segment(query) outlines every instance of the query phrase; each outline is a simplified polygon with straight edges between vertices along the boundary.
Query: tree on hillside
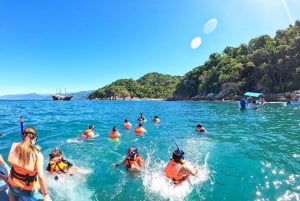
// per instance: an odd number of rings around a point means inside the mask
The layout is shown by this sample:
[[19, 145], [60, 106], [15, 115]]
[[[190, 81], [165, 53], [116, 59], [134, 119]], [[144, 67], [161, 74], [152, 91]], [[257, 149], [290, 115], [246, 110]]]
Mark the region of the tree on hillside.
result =
[[189, 99], [198, 95], [202, 96], [206, 94], [213, 93], [217, 94], [227, 86], [226, 83], [236, 83], [237, 92], [243, 93], [245, 91], [259, 91], [265, 93], [279, 93], [300, 89], [300, 22], [296, 21], [294, 26], [289, 27], [285, 30], [280, 30], [276, 32], [276, 36], [273, 38], [267, 35], [264, 35], [251, 39], [248, 44], [242, 44], [236, 48], [232, 47], [225, 47], [222, 54], [216, 53], [211, 54], [208, 60], [202, 65], [186, 73], [174, 92], [174, 98], [179, 99]]
[[145, 75], [137, 80], [129, 79], [121, 79], [114, 82], [104, 87], [97, 90], [92, 94], [90, 95], [90, 99], [98, 98], [103, 99], [110, 99], [111, 97], [124, 99], [127, 98], [131, 98], [135, 97], [142, 98], [146, 97], [151, 98], [171, 98], [176, 86], [182, 77], [176, 76], [167, 75], [156, 73], [150, 73]]

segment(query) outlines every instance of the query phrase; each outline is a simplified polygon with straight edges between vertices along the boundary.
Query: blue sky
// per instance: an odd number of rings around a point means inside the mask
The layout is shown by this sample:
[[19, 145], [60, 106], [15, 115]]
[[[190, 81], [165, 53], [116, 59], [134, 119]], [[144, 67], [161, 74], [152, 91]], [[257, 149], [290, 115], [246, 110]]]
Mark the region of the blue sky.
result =
[[277, 30], [286, 28], [300, 18], [300, 0], [152, 0], [30, 0], [22, 1], [0, 0], [0, 95], [33, 93], [52, 94], [60, 90], [70, 92], [93, 90], [103, 87], [118, 79], [128, 78], [137, 79], [150, 72], [156, 72], [173, 75], [183, 75], [208, 60], [209, 55], [215, 52], [221, 53], [226, 46], [236, 47], [242, 43], [248, 43], [250, 39], [264, 34], [268, 34], [273, 37]]

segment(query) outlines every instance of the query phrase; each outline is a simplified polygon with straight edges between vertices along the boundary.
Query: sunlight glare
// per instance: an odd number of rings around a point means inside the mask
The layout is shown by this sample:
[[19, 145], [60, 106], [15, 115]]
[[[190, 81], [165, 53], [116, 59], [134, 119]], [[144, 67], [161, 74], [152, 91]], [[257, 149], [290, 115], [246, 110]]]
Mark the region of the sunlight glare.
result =
[[[238, 8], [250, 8], [253, 12], [253, 13], [257, 12], [257, 15], [262, 14], [264, 15], [266, 19], [269, 19], [275, 22], [285, 21], [288, 20], [287, 24], [288, 23], [293, 24], [295, 20], [295, 19], [292, 15], [289, 4], [290, 1], [286, 0], [263, 0], [265, 1], [259, 0], [244, 1], [242, 0], [235, 0], [234, 3], [237, 7]], [[243, 12], [247, 12], [249, 9], [248, 9]]]
[[195, 37], [191, 42], [191, 47], [192, 49], [196, 49], [201, 45], [202, 39], [199, 37]]
[[291, 24], [295, 23], [294, 22], [294, 20], [292, 16], [291, 17], [291, 13], [288, 7], [286, 0], [282, 0], [282, 3], [285, 10], [289, 19]]
[[206, 34], [210, 34], [211, 33], [216, 29], [218, 22], [216, 18], [212, 18], [208, 20], [205, 24], [203, 28], [203, 32]]

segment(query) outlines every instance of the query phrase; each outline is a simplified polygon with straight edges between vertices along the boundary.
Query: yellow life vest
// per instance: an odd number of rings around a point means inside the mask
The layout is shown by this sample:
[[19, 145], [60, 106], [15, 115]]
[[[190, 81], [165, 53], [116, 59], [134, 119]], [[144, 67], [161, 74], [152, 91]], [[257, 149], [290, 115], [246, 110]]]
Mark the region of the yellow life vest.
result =
[[73, 165], [70, 163], [66, 160], [62, 160], [58, 162], [56, 162], [52, 160], [50, 160], [48, 165], [47, 170], [51, 172], [64, 173], [68, 171], [68, 169]]

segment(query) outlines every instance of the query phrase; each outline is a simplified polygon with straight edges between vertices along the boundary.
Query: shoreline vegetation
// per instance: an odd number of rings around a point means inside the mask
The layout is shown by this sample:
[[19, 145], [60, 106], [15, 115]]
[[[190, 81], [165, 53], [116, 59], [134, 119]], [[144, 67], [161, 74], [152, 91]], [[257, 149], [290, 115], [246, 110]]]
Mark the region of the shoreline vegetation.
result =
[[[113, 97], [100, 99], [100, 98], [91, 99], [96, 101], [107, 100], [117, 101], [120, 100], [137, 101], [141, 101], [145, 100], [150, 101], [238, 101], [243, 97], [245, 96], [241, 95], [217, 95], [212, 93], [205, 96], [200, 96], [193, 97], [190, 99], [178, 100], [170, 98], [146, 98], [148, 97], [140, 98], [136, 97], [130, 98], [131, 97], [121, 98]], [[294, 91], [296, 92], [290, 92], [274, 94], [265, 94], [264, 97], [266, 98], [267, 102], [286, 102], [292, 99], [291, 97], [296, 93], [299, 91]]]
[[[192, 98], [192, 100], [198, 101], [201, 100], [220, 100], [225, 101], [223, 100], [233, 101], [237, 101], [246, 96], [240, 95], [231, 95], [223, 96], [211, 94], [206, 95], [208, 96], [197, 96]], [[264, 94], [265, 99], [269, 102], [286, 102], [292, 99], [292, 98], [296, 92], [295, 90], [295, 92], [291, 92], [272, 94]]]
[[295, 25], [291, 25], [285, 30], [278, 30], [273, 38], [268, 35], [263, 35], [252, 39], [246, 44], [241, 44], [237, 47], [226, 47], [222, 53], [212, 53], [209, 58], [203, 65], [196, 67], [182, 76], [174, 76], [157, 73], [149, 73], [136, 80], [130, 79], [120, 79], [110, 84], [96, 90], [89, 95], [87, 99], [115, 100], [120, 99], [126, 100], [135, 97], [141, 98], [146, 97], [153, 99], [176, 100], [239, 100], [245, 92], [249, 91], [263, 93], [267, 101], [286, 101], [294, 99], [295, 91], [300, 90], [300, 21], [295, 21]]

